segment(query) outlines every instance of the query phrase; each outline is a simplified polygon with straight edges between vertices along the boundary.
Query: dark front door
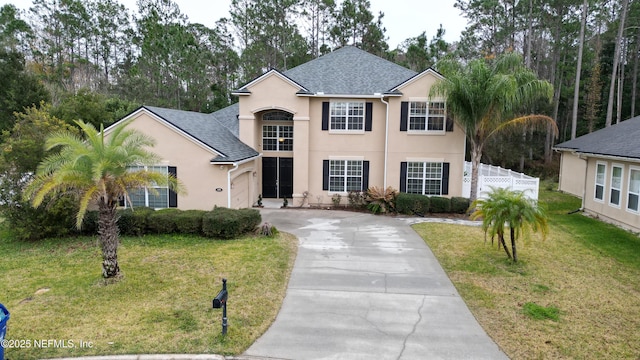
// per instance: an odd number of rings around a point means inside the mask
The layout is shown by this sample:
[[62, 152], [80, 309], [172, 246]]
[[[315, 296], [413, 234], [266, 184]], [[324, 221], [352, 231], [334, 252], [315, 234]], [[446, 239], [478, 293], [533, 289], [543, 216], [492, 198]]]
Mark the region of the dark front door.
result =
[[262, 196], [265, 198], [280, 198], [284, 197], [291, 198], [293, 190], [293, 158], [263, 157], [262, 164]]

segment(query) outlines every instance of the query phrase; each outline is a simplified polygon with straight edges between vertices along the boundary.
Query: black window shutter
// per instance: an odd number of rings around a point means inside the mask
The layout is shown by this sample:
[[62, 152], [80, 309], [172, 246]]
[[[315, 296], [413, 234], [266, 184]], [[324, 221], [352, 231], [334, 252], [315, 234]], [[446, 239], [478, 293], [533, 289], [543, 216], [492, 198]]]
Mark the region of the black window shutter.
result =
[[401, 162], [400, 184], [399, 189], [400, 187], [400, 192], [406, 193], [407, 172], [407, 162]]
[[454, 122], [452, 118], [448, 117], [446, 119], [446, 132], [453, 132], [454, 130]]
[[407, 102], [401, 102], [400, 126], [400, 131], [407, 131], [408, 125], [408, 117], [409, 103]]
[[126, 197], [122, 196], [118, 199], [118, 206], [123, 207], [125, 206], [125, 198]]
[[372, 113], [373, 103], [371, 102], [366, 102], [365, 107], [365, 131], [372, 131]]
[[323, 160], [323, 190], [329, 190], [329, 160]]
[[450, 163], [443, 163], [442, 176], [442, 195], [448, 195], [449, 193], [449, 179]]
[[322, 105], [322, 130], [325, 131], [329, 130], [329, 121], [330, 109], [329, 102], [323, 102]]
[[370, 162], [368, 161], [363, 161], [363, 172], [362, 191], [367, 191], [369, 187], [369, 174]]
[[[178, 200], [177, 193], [171, 190], [169, 190], [169, 207], [172, 208], [177, 208], [177, 204]], [[168, 173], [173, 176], [177, 178], [177, 168], [174, 166], [169, 166], [168, 169]]]

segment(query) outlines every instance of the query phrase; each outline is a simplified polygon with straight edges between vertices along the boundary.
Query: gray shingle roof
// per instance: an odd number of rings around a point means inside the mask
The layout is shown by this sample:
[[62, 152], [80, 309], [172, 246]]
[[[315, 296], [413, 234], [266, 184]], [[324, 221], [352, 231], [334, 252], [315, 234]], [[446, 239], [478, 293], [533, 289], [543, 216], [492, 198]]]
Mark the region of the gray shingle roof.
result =
[[[227, 112], [233, 112], [233, 109], [226, 108], [219, 111], [213, 114], [205, 114], [194, 112], [161, 108], [148, 106], [144, 106], [144, 108], [160, 117], [222, 155], [212, 160], [212, 162], [234, 162], [260, 155], [256, 151], [239, 140], [237, 136], [219, 119], [224, 117]], [[237, 110], [236, 106], [235, 114], [232, 118], [236, 120]]]
[[594, 132], [560, 144], [556, 145], [555, 148], [561, 150], [573, 150], [580, 153], [585, 153], [628, 158], [633, 158], [640, 159], [640, 116], [639, 116]]
[[363, 95], [372, 95], [376, 93], [384, 93], [418, 73], [352, 46], [347, 46], [337, 50], [284, 72], [284, 74], [310, 91], [314, 93], [322, 92], [326, 94]]
[[239, 123], [238, 119], [239, 111], [239, 103], [235, 103], [225, 108], [219, 110], [209, 115], [222, 124], [228, 129], [237, 137], [239, 137]]
[[[388, 92], [398, 85], [418, 74], [411, 70], [352, 46], [347, 46], [286, 71], [282, 73], [290, 79], [305, 88], [310, 93], [323, 93], [329, 95], [372, 95], [377, 93], [382, 94]], [[242, 87], [237, 93], [247, 92], [246, 88]]]

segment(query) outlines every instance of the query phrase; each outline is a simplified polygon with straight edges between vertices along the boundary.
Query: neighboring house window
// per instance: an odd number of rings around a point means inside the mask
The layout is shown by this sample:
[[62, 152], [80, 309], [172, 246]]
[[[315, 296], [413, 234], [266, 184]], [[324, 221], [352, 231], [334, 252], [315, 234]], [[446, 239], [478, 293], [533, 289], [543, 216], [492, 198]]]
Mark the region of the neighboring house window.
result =
[[330, 102], [330, 130], [364, 130], [365, 110], [364, 112], [365, 106], [364, 102]]
[[287, 125], [263, 125], [263, 150], [268, 151], [293, 151], [293, 126]]
[[610, 199], [610, 204], [618, 207], [620, 206], [620, 202], [622, 183], [623, 169], [619, 166], [612, 166], [611, 182]]
[[445, 131], [445, 102], [409, 102], [409, 130], [420, 131]]
[[407, 162], [407, 179], [406, 192], [409, 193], [427, 195], [442, 195], [442, 177], [443, 163], [417, 162]]
[[640, 194], [640, 170], [636, 169], [631, 169], [629, 176], [629, 186], [628, 195], [627, 208], [632, 211], [637, 212], [640, 210], [639, 206]]
[[323, 190], [327, 190], [330, 192], [335, 192], [364, 191], [368, 189], [369, 167], [369, 161], [363, 160], [323, 160]]
[[449, 175], [450, 163], [444, 162], [401, 162], [400, 185], [400, 192], [436, 196], [449, 194]]
[[[177, 207], [177, 197], [174, 192], [169, 190], [168, 186], [153, 186], [149, 188], [142, 188], [129, 190], [129, 197], [132, 203], [125, 206], [141, 207], [162, 208]], [[175, 167], [163, 166], [132, 166], [128, 168], [131, 172], [142, 170], [155, 171], [168, 176], [171, 173], [175, 175]]]
[[600, 201], [604, 201], [605, 178], [606, 170], [606, 164], [602, 163], [597, 163], [596, 168], [595, 192], [595, 199]]

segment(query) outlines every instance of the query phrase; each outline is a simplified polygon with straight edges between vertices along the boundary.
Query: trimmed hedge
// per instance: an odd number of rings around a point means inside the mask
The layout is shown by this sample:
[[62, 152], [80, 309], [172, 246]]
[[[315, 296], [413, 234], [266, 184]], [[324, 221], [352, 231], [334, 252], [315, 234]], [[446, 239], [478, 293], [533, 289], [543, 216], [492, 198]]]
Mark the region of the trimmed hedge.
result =
[[202, 223], [202, 228], [204, 236], [214, 238], [231, 239], [236, 238], [246, 233], [254, 232], [261, 221], [261, 216], [258, 210], [252, 209], [241, 209], [237, 210], [219, 207], [215, 207], [212, 211], [208, 212], [203, 216]]
[[118, 212], [119, 217], [118, 224], [121, 235], [130, 236], [141, 236], [147, 233], [147, 223], [149, 215], [156, 210], [146, 207], [135, 207], [137, 208], [119, 209]]
[[184, 234], [203, 235], [202, 226], [202, 220], [204, 215], [207, 211], [199, 210], [187, 210], [179, 212], [175, 216], [175, 220], [177, 228], [177, 232]]
[[160, 209], [148, 214], [147, 221], [147, 227], [148, 233], [157, 234], [169, 234], [177, 232], [177, 217], [181, 211], [178, 209]]
[[430, 212], [435, 213], [447, 213], [451, 212], [451, 200], [448, 198], [437, 196], [431, 196], [430, 199]]
[[468, 198], [460, 197], [454, 197], [452, 198], [451, 199], [451, 212], [455, 213], [462, 214], [466, 213], [469, 209], [470, 205], [470, 201]]
[[428, 213], [430, 208], [430, 198], [427, 196], [416, 194], [403, 193], [399, 193], [396, 198], [396, 212], [409, 215], [424, 215]]

